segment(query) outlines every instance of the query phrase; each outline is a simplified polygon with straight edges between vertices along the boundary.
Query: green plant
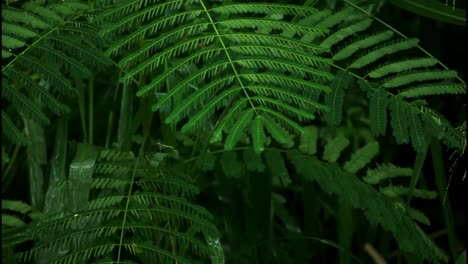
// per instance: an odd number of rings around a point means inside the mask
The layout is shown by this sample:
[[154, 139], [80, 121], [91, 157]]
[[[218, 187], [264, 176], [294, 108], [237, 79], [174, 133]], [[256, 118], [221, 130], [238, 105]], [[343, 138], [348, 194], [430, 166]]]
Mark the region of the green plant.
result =
[[[303, 4], [193, 0], [101, 1], [83, 3], [66, 1], [7, 3], [2, 11], [4, 38], [2, 42], [2, 86], [7, 107], [1, 112], [6, 138], [2, 143], [2, 180], [10, 186], [23, 171], [29, 174], [30, 205], [44, 214], [27, 222], [19, 229], [4, 230], [6, 237], [19, 237], [14, 244], [7, 246], [9, 261], [48, 263], [206, 263], [307, 263], [311, 260], [346, 263], [364, 258], [354, 245], [376, 237], [382, 237], [380, 249], [388, 253], [396, 240], [402, 257], [409, 262], [447, 262], [449, 257], [415, 222], [431, 225], [430, 217], [413, 202], [413, 198], [434, 199], [445, 187], [439, 142], [463, 156], [466, 144], [465, 134], [437, 111], [437, 95], [465, 95], [466, 84], [460, 77], [419, 45], [417, 39], [407, 37], [368, 11], [374, 2], [348, 1], [326, 5], [310, 0]], [[407, 144], [416, 154], [412, 168], [398, 166], [388, 143]], [[428, 190], [423, 168], [429, 152], [435, 165], [438, 193]], [[458, 257], [457, 242], [450, 209], [443, 209], [450, 244], [450, 258]], [[327, 256], [327, 245], [340, 251], [336, 259]], [[358, 226], [369, 222], [373, 224], [369, 231]], [[21, 169], [24, 160], [28, 170]]]

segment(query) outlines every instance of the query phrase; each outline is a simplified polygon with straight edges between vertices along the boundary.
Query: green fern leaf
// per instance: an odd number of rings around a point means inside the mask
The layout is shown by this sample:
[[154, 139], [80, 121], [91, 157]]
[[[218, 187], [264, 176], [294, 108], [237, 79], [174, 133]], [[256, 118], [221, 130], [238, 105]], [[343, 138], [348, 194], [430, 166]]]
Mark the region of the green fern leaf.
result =
[[428, 226], [432, 223], [430, 221], [429, 219], [425, 214], [418, 210], [413, 208], [408, 208], [408, 214], [412, 219]]
[[337, 75], [331, 84], [331, 86], [333, 89], [331, 93], [325, 95], [325, 105], [329, 107], [330, 111], [326, 112], [323, 117], [329, 126], [337, 126], [341, 123], [345, 93], [344, 90], [352, 80], [350, 74], [344, 71], [340, 71]]
[[[304, 132], [301, 126], [297, 123], [279, 112], [267, 107], [259, 106], [260, 107], [256, 107], [256, 110], [260, 111], [266, 114], [271, 117], [272, 117], [285, 127], [290, 128], [293, 130], [297, 131], [299, 135], [300, 134]], [[284, 142], [279, 142], [282, 143]]]
[[323, 41], [321, 42], [320, 46], [324, 48], [329, 49], [339, 42], [348, 37], [359, 32], [366, 30], [373, 23], [372, 19], [365, 19], [363, 20], [358, 22], [347, 27], [341, 29], [329, 36]]
[[441, 83], [439, 84], [432, 84], [422, 85], [410, 88], [403, 91], [397, 95], [404, 98], [411, 98], [431, 95], [452, 94], [462, 94], [466, 93], [466, 84], [448, 83]]
[[409, 128], [411, 139], [412, 144], [414, 149], [418, 152], [422, 152], [426, 151], [427, 145], [427, 141], [425, 137], [425, 133], [423, 129], [422, 122], [421, 120], [419, 111], [416, 110], [418, 109], [410, 109], [410, 112], [408, 117], [409, 121]]
[[2, 18], [10, 22], [14, 22], [21, 23], [31, 26], [34, 28], [41, 29], [47, 29], [51, 26], [37, 17], [24, 12], [21, 12], [14, 10], [6, 8], [2, 8]]
[[348, 139], [341, 135], [339, 135], [328, 142], [325, 146], [323, 154], [323, 159], [330, 163], [336, 162], [340, 156], [341, 152], [351, 143]]
[[418, 39], [405, 39], [394, 44], [388, 45], [375, 50], [361, 57], [352, 63], [348, 68], [362, 68], [383, 57], [387, 55], [395, 53], [399, 51], [406, 50], [411, 48], [416, 47], [419, 41]]
[[241, 107], [242, 107], [247, 104], [248, 100], [248, 98], [243, 98], [235, 104], [223, 118], [219, 122], [216, 129], [215, 130], [211, 139], [210, 138], [210, 143], [213, 143], [218, 141], [222, 138], [222, 134], [223, 130], [227, 130], [227, 129], [234, 118], [235, 115], [240, 112]]
[[268, 131], [271, 136], [279, 143], [284, 145], [288, 148], [292, 147], [294, 145], [294, 141], [292, 139], [291, 135], [290, 135], [282, 128], [272, 120], [270, 118], [260, 115], [259, 118], [262, 119], [264, 126]]
[[61, 17], [50, 9], [39, 5], [32, 2], [27, 2], [22, 6], [22, 10], [23, 9], [37, 15], [42, 18], [46, 20], [50, 20], [54, 22], [59, 23], [63, 21], [63, 18]]
[[253, 121], [252, 123], [251, 130], [253, 145], [255, 153], [259, 154], [263, 152], [264, 148], [264, 144], [266, 143], [266, 138], [263, 125], [263, 120], [260, 116], [256, 116]]
[[6, 22], [2, 22], [2, 32], [6, 34], [13, 35], [17, 36], [23, 39], [27, 39], [36, 37], [37, 36], [38, 36], [36, 32], [32, 31], [27, 28], [20, 26], [12, 24]]
[[298, 5], [280, 4], [271, 5], [270, 3], [244, 3], [240, 4], [225, 5], [216, 7], [210, 9], [214, 12], [224, 15], [233, 15], [249, 13], [276, 15], [276, 14], [287, 15], [306, 16], [317, 12], [317, 10], [313, 8]]
[[[410, 188], [406, 187], [398, 186], [388, 186], [386, 187], [381, 189], [380, 191], [384, 194], [390, 197], [396, 197], [405, 196], [409, 194], [410, 192]], [[437, 192], [421, 189], [414, 189], [413, 194], [411, 194], [415, 197], [425, 199], [434, 199], [438, 196]]]
[[387, 117], [388, 97], [387, 99], [388, 94], [382, 89], [377, 88], [370, 96], [370, 108], [369, 112], [372, 132], [376, 135], [385, 135], [387, 122]]
[[408, 129], [409, 123], [408, 113], [410, 110], [406, 104], [406, 102], [400, 101], [402, 100], [395, 98], [390, 99], [391, 121], [391, 125], [393, 129], [393, 134], [398, 144], [408, 143], [409, 139]]
[[[92, 196], [86, 208], [66, 214], [51, 215], [39, 221], [38, 225], [33, 227], [32, 239], [38, 242], [32, 249], [22, 254], [21, 258], [26, 261], [30, 261], [46, 254], [44, 259], [51, 263], [68, 263], [79, 261], [84, 263], [98, 258], [108, 259], [112, 262], [121, 262], [122, 255], [111, 253], [119, 251], [126, 256], [132, 256], [144, 263], [155, 259], [168, 262], [191, 263], [206, 259], [213, 255], [223, 260], [223, 253], [203, 240], [211, 241], [219, 237], [218, 232], [211, 222], [211, 215], [204, 209], [189, 202], [185, 197], [195, 194], [191, 189], [196, 188], [163, 166], [162, 158], [168, 154], [156, 153], [148, 159], [114, 151], [104, 151], [94, 157], [84, 155], [71, 163], [79, 177], [90, 172], [96, 177], [91, 179], [93, 191], [101, 193], [96, 197]], [[127, 168], [117, 173], [104, 176], [98, 175], [95, 169], [98, 163], [104, 173], [106, 165], [118, 164]], [[128, 192], [129, 187], [135, 185], [139, 191]], [[124, 185], [116, 184], [118, 180], [124, 180]], [[66, 184], [75, 184], [73, 179]], [[149, 242], [157, 239], [159, 243]], [[79, 239], [82, 243], [74, 243]], [[66, 192], [64, 196], [71, 196]]]
[[11, 57], [11, 56], [14, 54], [8, 51], [2, 50], [2, 59], [6, 59]]
[[429, 57], [430, 58], [417, 58], [400, 61], [388, 64], [378, 68], [372, 71], [367, 75], [372, 78], [380, 78], [392, 73], [397, 73], [418, 68], [434, 66], [438, 63], [437, 59]]
[[316, 153], [317, 149], [318, 132], [318, 128], [314, 126], [308, 126], [303, 129], [304, 133], [301, 135], [300, 140], [299, 150], [304, 153], [309, 155], [313, 155]]
[[2, 47], [9, 49], [12, 49], [24, 47], [27, 44], [22, 41], [12, 37], [6, 35], [2, 35]]
[[[119, 65], [129, 70], [119, 81], [125, 86], [138, 79], [147, 79], [148, 74], [157, 71], [162, 72], [150, 80], [138, 91], [137, 96], [146, 96], [152, 91], [163, 95], [151, 109], [169, 114], [164, 122], [174, 125], [183, 121], [182, 129], [183, 133], [194, 133], [200, 129], [214, 127], [210, 142], [219, 142], [225, 132], [231, 142], [226, 146], [233, 148], [232, 142], [238, 142], [240, 134], [230, 137], [239, 113], [250, 109], [274, 121], [282, 127], [302, 133], [300, 123], [312, 119], [317, 110], [328, 110], [318, 102], [321, 92], [331, 92], [326, 82], [334, 77], [327, 69], [332, 61], [321, 54], [326, 50], [317, 45], [301, 42], [300, 38], [311, 33], [322, 37], [328, 30], [322, 27], [295, 23], [288, 20], [288, 16], [302, 18], [315, 13], [314, 9], [300, 6], [279, 4], [222, 4], [213, 6], [202, 1], [190, 2], [173, 1], [150, 3], [143, 10], [131, 3], [110, 9], [100, 19], [107, 23], [101, 34], [107, 36], [114, 36], [119, 40], [106, 53], [111, 56], [123, 55]], [[221, 109], [223, 114], [217, 124], [212, 125], [209, 118]], [[172, 12], [161, 17], [156, 16], [169, 8]], [[176, 84], [170, 88], [166, 86], [174, 79], [178, 80]], [[157, 34], [157, 38], [149, 39], [144, 36]], [[263, 19], [258, 14], [267, 15]], [[269, 34], [275, 30], [279, 34]], [[197, 65], [204, 65], [200, 69]], [[186, 5], [191, 5], [189, 10]]]
[[350, 15], [354, 13], [353, 7], [352, 9], [350, 6], [339, 11], [334, 13], [330, 16], [326, 16], [323, 20], [316, 24], [319, 26], [326, 28], [331, 28], [340, 23], [344, 20], [348, 18]]
[[380, 181], [393, 178], [396, 177], [400, 177], [402, 176], [407, 177], [411, 177], [413, 172], [411, 168], [403, 168], [390, 164], [383, 164], [385, 165], [380, 165], [375, 169], [368, 169], [366, 175], [363, 179], [366, 183], [371, 184], [378, 184]]
[[6, 209], [14, 211], [22, 214], [26, 214], [28, 212], [32, 210], [32, 207], [24, 202], [11, 200], [2, 200], [2, 210]]
[[[255, 96], [250, 98], [252, 99], [250, 100], [260, 102], [260, 105], [266, 106], [277, 109], [282, 112], [289, 114], [290, 116], [294, 116], [300, 121], [306, 121], [315, 119], [314, 115], [308, 112], [298, 108], [290, 106], [290, 105], [279, 100], [273, 99], [268, 97], [260, 96]], [[319, 106], [321, 105], [317, 104], [315, 105]]]
[[373, 158], [378, 154], [379, 150], [379, 144], [376, 142], [370, 142], [363, 147], [359, 149], [354, 153], [352, 155], [350, 160], [346, 162], [343, 166], [343, 169], [348, 172], [353, 174], [368, 164], [371, 160]]
[[437, 80], [454, 78], [458, 77], [456, 71], [447, 70], [443, 70], [439, 71], [432, 70], [430, 71], [418, 72], [400, 75], [392, 78], [381, 85], [386, 88], [393, 88], [405, 85], [414, 82], [418, 82], [432, 80]]
[[251, 121], [254, 114], [254, 110], [250, 109], [249, 109], [242, 113], [241, 115], [238, 119], [229, 133], [226, 139], [224, 147], [225, 150], [232, 150], [239, 140], [242, 135], [242, 134]]
[[393, 32], [391, 31], [387, 31], [368, 37], [350, 44], [345, 47], [336, 53], [332, 58], [335, 61], [347, 59], [348, 58], [361, 49], [364, 49], [373, 46], [389, 39], [393, 36]]

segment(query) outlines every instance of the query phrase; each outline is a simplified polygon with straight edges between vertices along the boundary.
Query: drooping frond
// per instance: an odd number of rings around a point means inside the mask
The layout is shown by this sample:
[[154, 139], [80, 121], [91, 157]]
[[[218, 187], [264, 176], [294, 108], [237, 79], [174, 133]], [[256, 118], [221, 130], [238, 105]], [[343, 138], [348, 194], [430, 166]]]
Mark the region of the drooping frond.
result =
[[324, 191], [341, 197], [355, 208], [361, 209], [370, 223], [381, 225], [383, 229], [390, 231], [396, 239], [401, 250], [405, 252], [410, 252], [422, 261], [436, 262], [447, 261], [447, 256], [420, 228], [412, 219], [416, 219], [424, 223], [428, 223], [428, 219], [418, 211], [411, 208], [406, 209], [404, 204], [391, 198], [386, 196], [352, 175], [342, 170], [335, 164], [329, 164], [321, 161], [314, 157], [305, 156], [297, 151], [292, 151], [287, 155], [296, 168], [299, 175], [306, 180], [318, 183]]
[[[317, 10], [303, 6], [263, 3], [227, 4], [215, 5], [206, 1], [188, 1], [174, 0], [145, 2], [145, 8], [141, 8], [136, 0], [109, 9], [99, 18], [105, 23], [101, 35], [114, 37], [119, 40], [107, 50], [107, 55], [119, 58], [119, 65], [128, 72], [119, 79], [123, 85], [131, 85], [136, 81], [146, 83], [138, 92], [138, 96], [148, 96], [155, 93], [162, 94], [152, 107], [166, 114], [165, 123], [173, 125], [181, 123], [183, 133], [194, 134], [202, 129], [213, 129], [211, 142], [220, 141], [226, 133], [225, 150], [233, 149], [243, 134], [250, 136], [257, 152], [262, 151], [268, 133], [281, 144], [292, 145], [282, 130], [302, 134], [301, 125], [314, 119], [315, 114], [330, 110], [319, 102], [319, 96], [331, 92], [328, 83], [334, 77], [328, 70], [331, 60], [323, 56], [327, 48], [303, 40], [309, 36], [323, 36], [328, 31], [321, 25], [307, 25], [295, 22], [292, 18], [303, 18], [316, 14]], [[222, 112], [220, 119], [213, 123], [211, 118]], [[271, 124], [264, 120], [273, 120]]]
[[[56, 98], [57, 93], [68, 96], [77, 94], [72, 81], [76, 78], [81, 79], [92, 77], [94, 70], [100, 70], [109, 65], [109, 61], [96, 50], [103, 43], [97, 34], [97, 28], [88, 23], [85, 16], [90, 10], [90, 6], [86, 3], [62, 1], [56, 4], [48, 6], [34, 2], [26, 2], [19, 8], [8, 6], [2, 6], [2, 76], [6, 82], [2, 82], [2, 97], [15, 108], [10, 114], [14, 119], [14, 112], [40, 124], [48, 124], [49, 120], [44, 110], [44, 106], [56, 114], [61, 115], [68, 113], [70, 109]], [[21, 143], [17, 140], [12, 143]]]
[[[423, 151], [427, 140], [423, 136], [424, 127], [433, 127], [437, 125], [430, 120], [439, 118], [431, 111], [421, 111], [420, 107], [424, 101], [408, 101], [408, 99], [418, 99], [424, 96], [448, 94], [449, 95], [466, 93], [466, 84], [460, 79], [455, 71], [450, 70], [425, 51], [419, 48], [417, 39], [405, 37], [391, 28], [375, 33], [381, 27], [388, 27], [377, 23], [369, 24], [374, 19], [367, 11], [347, 1], [346, 7], [336, 13], [346, 13], [346, 16], [335, 16], [339, 20], [328, 24], [329, 16], [311, 21], [304, 19], [304, 23], [310, 26], [321, 26], [329, 29], [332, 33], [325, 37], [315, 37], [314, 41], [318, 41], [321, 47], [330, 49], [334, 63], [337, 67], [350, 72], [353, 76], [358, 77], [360, 86], [366, 93], [370, 100], [369, 111], [372, 132], [376, 135], [386, 135], [387, 121], [391, 123], [393, 134], [399, 144], [411, 142], [415, 151]], [[325, 96], [325, 104], [332, 109], [323, 117], [328, 124], [339, 124], [341, 111], [333, 113], [340, 109], [345, 93], [339, 90], [335, 90]], [[440, 120], [438, 129], [431, 129], [438, 132], [432, 136], [440, 138], [448, 137], [450, 125], [446, 120]], [[464, 144], [464, 140], [460, 140], [458, 147]], [[454, 147], [453, 143], [447, 146]], [[403, 57], [405, 59], [394, 59]]]
[[406, 186], [392, 184], [392, 182], [388, 181], [390, 183], [384, 184], [382, 183], [386, 180], [391, 180], [397, 177], [403, 177], [407, 178], [413, 176], [413, 170], [410, 168], [404, 168], [395, 166], [391, 164], [386, 164], [384, 165], [379, 165], [374, 169], [367, 169], [367, 175], [362, 179], [367, 183], [374, 185], [379, 184], [380, 186], [380, 192], [386, 196], [394, 200], [394, 206], [403, 212], [407, 213], [409, 217], [423, 224], [430, 225], [430, 220], [424, 213], [411, 207], [403, 201], [406, 196], [423, 199], [434, 199], [438, 196], [437, 192], [432, 191], [425, 189], [413, 188], [409, 187], [410, 183], [407, 179], [408, 185]]
[[[75, 209], [48, 216], [32, 227], [33, 234], [31, 239], [36, 241], [35, 246], [30, 250], [22, 254], [22, 260], [29, 261], [47, 253], [47, 263], [85, 263], [105, 258], [112, 262], [130, 261], [141, 263], [164, 262], [192, 263], [199, 260], [214, 258], [223, 259], [222, 250], [216, 245], [219, 234], [212, 222], [212, 216], [202, 207], [192, 204], [188, 199], [197, 192], [197, 188], [163, 165], [166, 154], [162, 153], [136, 157], [131, 153], [125, 153], [109, 150], [94, 152], [84, 145], [82, 153], [96, 153], [81, 157], [79, 153], [71, 165], [69, 179], [65, 182], [59, 183], [55, 191], [57, 196], [70, 201], [79, 200], [83, 197], [90, 197], [89, 201], [85, 200]], [[79, 192], [74, 191], [79, 187]]]

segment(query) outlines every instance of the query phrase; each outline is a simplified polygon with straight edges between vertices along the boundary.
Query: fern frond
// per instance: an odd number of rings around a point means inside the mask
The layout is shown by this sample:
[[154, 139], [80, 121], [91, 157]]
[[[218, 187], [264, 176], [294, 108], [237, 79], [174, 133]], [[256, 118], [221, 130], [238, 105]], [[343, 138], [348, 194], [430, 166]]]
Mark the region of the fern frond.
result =
[[247, 126], [250, 122], [254, 114], [253, 110], [252, 109], [248, 109], [243, 113], [241, 115], [231, 129], [231, 130], [228, 135], [225, 142], [225, 149], [228, 150], [232, 150], [242, 135], [242, 133]]
[[284, 15], [289, 15], [300, 16], [304, 17], [312, 14], [318, 11], [314, 8], [306, 7], [306, 6], [283, 4], [278, 4], [272, 5], [268, 3], [244, 3], [240, 4], [235, 4], [218, 6], [210, 9], [214, 12], [224, 15], [233, 15], [251, 13], [260, 14], [275, 15], [279, 14]]
[[251, 132], [253, 144], [253, 145], [255, 153], [259, 154], [263, 152], [264, 148], [264, 145], [266, 141], [266, 136], [265, 136], [263, 120], [260, 116], [256, 116], [253, 122], [252, 121]]
[[26, 43], [20, 40], [6, 35], [2, 35], [2, 45], [4, 48], [11, 49], [20, 48], [25, 46], [26, 44]]
[[396, 177], [402, 177], [400, 176], [411, 177], [412, 175], [412, 169], [410, 168], [404, 168], [398, 167], [392, 164], [385, 164], [383, 165], [379, 165], [377, 168], [373, 169], [369, 169], [368, 168], [366, 176], [362, 178], [366, 183], [371, 184], [378, 184], [380, 181], [393, 178]]
[[412, 144], [414, 149], [418, 152], [422, 152], [426, 150], [428, 144], [426, 139], [421, 120], [419, 111], [417, 111], [417, 109], [412, 108], [408, 117], [409, 119], [410, 128], [409, 128], [411, 139]]
[[394, 77], [382, 84], [382, 86], [386, 88], [392, 88], [401, 86], [409, 84], [413, 82], [422, 81], [434, 80], [449, 79], [457, 77], [456, 71], [446, 70], [440, 71], [431, 71], [415, 72]]
[[[9, 79], [7, 86], [2, 89], [6, 92], [7, 101], [16, 107], [16, 112], [41, 124], [48, 124], [48, 117], [40, 110], [45, 106], [50, 109], [56, 114], [66, 114], [70, 109], [52, 95], [57, 90], [65, 95], [72, 96], [76, 93], [73, 83], [69, 80], [68, 76], [80, 79], [91, 77], [95, 69], [101, 69], [111, 64], [101, 55], [89, 56], [100, 52], [96, 48], [103, 41], [97, 41], [97, 30], [84, 21], [86, 12], [90, 10], [90, 5], [82, 3], [65, 1], [48, 6], [43, 3], [26, 1], [19, 9], [8, 6], [2, 7], [2, 28], [7, 35], [2, 39], [2, 60], [3, 64], [2, 71], [2, 76]], [[38, 97], [38, 100], [30, 100], [29, 97]], [[87, 51], [86, 55], [81, 51]]]
[[323, 117], [327, 124], [333, 126], [337, 126], [341, 123], [345, 93], [344, 89], [346, 89], [350, 83], [352, 79], [350, 75], [346, 72], [342, 71], [343, 72], [339, 72], [332, 82], [331, 85], [333, 91], [325, 95], [324, 104], [329, 107], [330, 111], [326, 112]]
[[350, 160], [346, 162], [343, 166], [343, 170], [352, 174], [356, 173], [357, 171], [361, 169], [368, 164], [371, 160], [373, 158], [378, 154], [379, 150], [379, 144], [376, 142], [370, 142], [364, 146], [353, 153]]
[[[382, 188], [380, 191], [384, 194], [390, 197], [398, 197], [402, 196], [407, 195], [410, 193], [410, 188], [406, 187], [398, 186], [389, 186]], [[415, 197], [425, 199], [434, 199], [438, 196], [437, 192], [423, 189], [414, 189], [413, 194], [411, 194]]]
[[317, 182], [325, 192], [331, 193], [343, 198], [355, 208], [361, 209], [370, 223], [380, 224], [383, 228], [391, 232], [395, 238], [401, 250], [414, 254], [419, 260], [436, 261], [447, 261], [447, 256], [413, 221], [406, 211], [395, 204], [393, 200], [375, 190], [369, 185], [350, 175], [348, 175], [335, 165], [322, 162], [313, 157], [307, 157], [296, 151], [288, 153], [288, 158], [292, 161], [298, 172], [305, 180]]
[[393, 129], [393, 133], [396, 140], [398, 144], [407, 143], [409, 140], [409, 136], [408, 132], [409, 122], [407, 114], [409, 110], [407, 107], [406, 103], [396, 98], [392, 98], [390, 101], [391, 119], [391, 125]]
[[331, 163], [335, 162], [339, 158], [341, 153], [350, 143], [348, 139], [343, 136], [340, 135], [327, 142], [324, 149], [323, 156], [322, 158], [328, 162]]
[[38, 36], [34, 31], [30, 30], [27, 28], [19, 26], [5, 22], [2, 22], [2, 32], [6, 34], [13, 35], [17, 36], [23, 39], [27, 39], [32, 38]]
[[380, 33], [360, 40], [350, 44], [345, 47], [335, 54], [332, 58], [332, 59], [337, 61], [346, 59], [353, 55], [353, 54], [361, 49], [364, 49], [378, 44], [389, 39], [393, 36], [393, 32], [391, 31], [386, 31], [381, 33]]
[[382, 47], [372, 51], [353, 62], [348, 68], [362, 68], [387, 55], [395, 53], [399, 51], [406, 50], [410, 48], [416, 47], [419, 41], [418, 39], [405, 39], [390, 45]]
[[400, 61], [388, 64], [376, 69], [372, 71], [367, 75], [372, 78], [380, 78], [392, 73], [396, 73], [417, 68], [429, 67], [437, 64], [438, 60], [434, 58], [428, 57], [430, 58], [417, 58]]
[[[331, 90], [326, 83], [334, 77], [328, 70], [331, 60], [320, 55], [326, 50], [318, 45], [301, 41], [302, 37], [312, 33], [321, 38], [328, 30], [323, 27], [306, 25], [289, 21], [289, 16], [304, 18], [318, 11], [312, 8], [280, 4], [224, 4], [213, 6], [205, 1], [188, 2], [178, 1], [147, 2], [141, 9], [133, 2], [117, 6], [104, 14], [100, 19], [106, 23], [101, 35], [115, 36], [119, 41], [106, 52], [110, 56], [117, 56], [128, 50], [132, 50], [123, 56], [118, 64], [129, 71], [119, 80], [125, 86], [136, 80], [145, 79], [154, 72], [162, 72], [149, 80], [138, 92], [137, 96], [147, 96], [151, 93], [163, 93], [152, 109], [168, 114], [165, 123], [172, 124], [182, 123], [182, 133], [194, 133], [200, 129], [210, 127], [210, 117], [219, 111], [224, 113], [216, 124], [210, 142], [221, 140], [223, 133], [227, 133], [228, 144], [224, 147], [231, 150], [255, 120], [257, 129], [260, 122], [257, 116], [267, 116], [282, 127], [302, 132], [300, 123], [313, 118], [313, 112], [328, 109], [317, 101], [321, 93], [327, 93]], [[239, 114], [252, 112], [253, 117], [245, 119], [239, 119]], [[167, 83], [175, 78], [179, 81], [172, 87], [166, 87]], [[166, 10], [164, 17], [156, 17], [162, 10]], [[256, 150], [260, 149], [261, 142], [257, 141]], [[282, 138], [282, 143], [291, 141]], [[257, 14], [265, 14], [263, 19]], [[147, 38], [155, 35], [154, 39]]]
[[337, 43], [348, 37], [361, 31], [363, 31], [367, 29], [372, 24], [373, 20], [371, 19], [365, 19], [363, 20], [358, 22], [347, 27], [341, 29], [327, 37], [326, 39], [321, 42], [320, 46], [324, 48], [329, 49]]
[[[345, 34], [340, 38], [334, 38], [332, 51], [335, 55], [331, 58], [336, 62], [338, 68], [347, 71], [359, 80], [358, 85], [366, 92], [370, 102], [370, 117], [371, 129], [374, 135], [385, 135], [386, 121], [390, 119], [393, 134], [399, 144], [408, 143], [410, 138], [413, 146], [417, 151], [422, 151], [426, 140], [423, 134], [422, 121], [427, 122], [431, 128], [433, 135], [439, 138], [450, 124], [445, 120], [438, 122], [431, 122], [435, 119], [420, 113], [420, 105], [405, 101], [409, 98], [417, 98], [423, 96], [435, 94], [461, 94], [465, 92], [465, 83], [458, 77], [456, 72], [448, 69], [436, 59], [419, 47], [417, 39], [408, 38], [397, 32], [402, 37], [394, 38], [395, 29], [381, 23], [390, 30], [367, 36], [374, 27], [358, 27], [364, 37]], [[364, 19], [374, 19], [371, 14], [350, 2], [346, 2], [350, 7], [343, 10], [349, 10], [348, 18], [342, 17], [343, 20], [326, 27], [338, 33], [357, 25]], [[341, 106], [344, 92], [335, 90], [337, 100], [331, 100], [331, 94], [325, 97], [325, 104], [329, 107], [331, 102], [338, 102]], [[337, 108], [331, 107], [332, 111], [323, 117], [328, 124], [333, 124], [330, 114]], [[411, 57], [401, 60], [394, 60], [395, 54], [401, 52], [403, 57], [407, 54]], [[321, 24], [326, 18], [315, 20], [314, 26]], [[390, 109], [391, 118], [387, 118], [387, 105]], [[384, 60], [387, 63], [379, 63]], [[419, 86], [414, 85], [421, 82]], [[364, 76], [363, 72], [368, 72]]]
[[42, 20], [35, 16], [28, 13], [22, 12], [18, 10], [6, 8], [2, 8], [2, 18], [3, 18], [11, 23], [15, 22], [18, 23], [22, 23], [26, 25], [30, 26], [35, 29], [47, 29], [51, 27], [51, 26]]
[[408, 210], [408, 215], [413, 219], [421, 223], [429, 226], [431, 224], [429, 219], [425, 214], [418, 210], [410, 207], [406, 210]]
[[385, 135], [387, 122], [388, 94], [382, 89], [376, 89], [370, 96], [369, 112], [371, 124], [371, 128], [372, 132], [376, 135]]
[[40, 5], [36, 4], [32, 2], [27, 2], [22, 6], [22, 10], [23, 9], [41, 17], [44, 19], [51, 20], [54, 22], [62, 22], [63, 18], [53, 11]]
[[293, 146], [294, 145], [294, 141], [292, 139], [291, 135], [288, 134], [286, 130], [285, 130], [268, 117], [264, 116], [260, 116], [258, 117], [262, 119], [264, 125], [267, 129], [269, 133], [275, 140], [281, 144], [282, 144], [289, 148]]
[[[43, 219], [33, 230], [33, 239], [38, 241], [32, 249], [22, 255], [22, 259], [28, 261], [48, 252], [48, 263], [89, 262], [104, 258], [119, 262], [122, 258], [121, 254], [113, 254], [114, 250], [120, 252], [135, 261], [146, 263], [149, 256], [152, 261], [159, 260], [177, 261], [185, 263], [206, 259], [213, 255], [223, 258], [222, 253], [206, 242], [219, 236], [216, 227], [211, 223], [212, 217], [205, 209], [189, 202], [185, 197], [191, 196], [195, 193], [192, 189], [196, 187], [186, 182], [175, 174], [164, 168], [163, 159], [167, 154], [157, 153], [147, 160], [140, 156], [135, 158], [132, 153], [120, 153], [116, 151], [104, 150], [91, 161], [87, 157], [79, 158], [71, 164], [78, 168], [81, 161], [86, 161], [87, 167], [76, 171], [76, 175], [69, 178], [82, 177], [85, 172], [97, 175], [112, 173], [109, 177], [93, 177], [91, 187], [100, 195], [91, 198], [86, 208], [67, 214], [60, 213]], [[127, 169], [116, 171], [111, 168], [117, 163]], [[67, 184], [71, 185], [75, 184], [71, 179]], [[86, 241], [86, 243], [76, 243], [76, 241]]]
[[442, 83], [438, 84], [434, 84], [422, 85], [409, 88], [397, 94], [401, 97], [406, 98], [410, 98], [426, 96], [432, 95], [451, 94], [462, 94], [466, 93], [466, 86], [462, 84], [454, 83]]

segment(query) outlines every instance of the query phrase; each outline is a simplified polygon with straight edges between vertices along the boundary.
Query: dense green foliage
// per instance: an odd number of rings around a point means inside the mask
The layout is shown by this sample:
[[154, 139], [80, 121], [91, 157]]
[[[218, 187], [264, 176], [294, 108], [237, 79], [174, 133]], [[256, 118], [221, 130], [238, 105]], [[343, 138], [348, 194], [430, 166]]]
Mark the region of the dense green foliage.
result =
[[[232, 263], [335, 263], [367, 262], [379, 255], [408, 263], [442, 263], [463, 257], [448, 188], [456, 167], [466, 148], [466, 123], [462, 112], [451, 118], [442, 112], [443, 98], [459, 98], [466, 94], [466, 85], [460, 75], [421, 47], [418, 39], [408, 37], [380, 19], [383, 1], [310, 1], [294, 3], [266, 3], [259, 1], [167, 0], [105, 0], [87, 1], [21, 0], [2, 4], [2, 184], [2, 252], [5, 263]], [[458, 25], [467, 20], [461, 13], [434, 0], [425, 5], [422, 1], [389, 1], [399, 7], [432, 19]], [[445, 242], [435, 241], [428, 233], [435, 221], [445, 230]], [[444, 169], [444, 152], [453, 153], [449, 170]], [[436, 214], [427, 210], [425, 203], [438, 210]], [[370, 243], [376, 250], [368, 250]]]

